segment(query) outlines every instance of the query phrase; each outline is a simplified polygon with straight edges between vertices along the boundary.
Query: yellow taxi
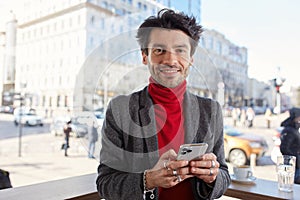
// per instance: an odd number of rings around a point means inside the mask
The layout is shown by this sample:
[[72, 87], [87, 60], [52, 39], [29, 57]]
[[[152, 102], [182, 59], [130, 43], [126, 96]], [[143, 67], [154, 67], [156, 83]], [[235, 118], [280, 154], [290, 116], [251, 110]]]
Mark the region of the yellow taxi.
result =
[[268, 146], [266, 141], [263, 137], [256, 135], [248, 133], [243, 133], [234, 128], [230, 126], [224, 126], [224, 139], [225, 157], [229, 162], [236, 166], [248, 164], [249, 163], [251, 154], [255, 154], [257, 159], [261, 157], [265, 154], [268, 149]]

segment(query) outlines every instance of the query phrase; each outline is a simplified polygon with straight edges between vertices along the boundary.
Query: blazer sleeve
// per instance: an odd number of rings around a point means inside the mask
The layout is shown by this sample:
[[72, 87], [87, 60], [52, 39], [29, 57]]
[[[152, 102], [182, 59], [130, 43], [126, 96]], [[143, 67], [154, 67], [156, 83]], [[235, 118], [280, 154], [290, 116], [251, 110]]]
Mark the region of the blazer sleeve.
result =
[[129, 165], [123, 150], [124, 144], [122, 133], [122, 130], [117, 126], [118, 122], [116, 122], [119, 118], [114, 112], [114, 115], [111, 109], [111, 105], [109, 105], [106, 114], [105, 121], [103, 125], [101, 143], [102, 147], [100, 153], [100, 163], [98, 169], [98, 176], [96, 182], [98, 192], [101, 198], [108, 200], [115, 200], [128, 199], [139, 200], [143, 199], [143, 172], [137, 173], [131, 172], [131, 170], [126, 169]]
[[211, 120], [209, 120], [208, 128], [211, 132], [213, 140], [213, 144], [208, 144], [213, 146], [212, 151], [217, 157], [217, 160], [220, 164], [219, 172], [215, 181], [212, 185], [209, 185], [200, 179], [196, 178], [192, 180], [194, 187], [194, 192], [195, 190], [199, 199], [213, 199], [220, 198], [226, 191], [231, 182], [230, 176], [229, 174], [228, 167], [225, 160], [224, 146], [223, 129], [223, 119], [221, 107], [219, 103], [215, 101], [212, 101], [211, 106]]

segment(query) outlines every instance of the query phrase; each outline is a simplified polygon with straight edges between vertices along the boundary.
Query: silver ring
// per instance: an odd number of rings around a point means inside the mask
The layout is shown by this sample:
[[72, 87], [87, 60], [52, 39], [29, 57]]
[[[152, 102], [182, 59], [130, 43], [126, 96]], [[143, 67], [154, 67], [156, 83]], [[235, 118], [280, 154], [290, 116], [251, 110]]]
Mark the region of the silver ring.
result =
[[212, 176], [213, 175], [212, 168], [210, 168], [210, 171], [209, 176]]
[[177, 176], [177, 170], [173, 170], [173, 175], [176, 176]]
[[168, 161], [164, 161], [163, 165], [165, 169], [168, 169], [167, 164]]
[[215, 168], [216, 164], [214, 160], [211, 160], [211, 167], [214, 168]]
[[182, 181], [181, 177], [178, 175], [177, 176], [177, 181], [180, 182]]

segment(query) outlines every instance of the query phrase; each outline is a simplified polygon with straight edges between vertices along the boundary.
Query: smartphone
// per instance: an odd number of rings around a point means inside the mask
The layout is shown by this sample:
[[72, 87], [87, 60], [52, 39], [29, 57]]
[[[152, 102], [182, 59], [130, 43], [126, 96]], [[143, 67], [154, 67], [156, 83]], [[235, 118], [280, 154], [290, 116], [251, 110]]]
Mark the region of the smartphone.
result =
[[194, 160], [198, 158], [202, 155], [205, 154], [206, 150], [208, 146], [208, 144], [206, 143], [195, 143], [191, 144], [185, 144], [181, 145], [179, 151], [178, 150], [177, 160], [185, 160], [189, 161]]

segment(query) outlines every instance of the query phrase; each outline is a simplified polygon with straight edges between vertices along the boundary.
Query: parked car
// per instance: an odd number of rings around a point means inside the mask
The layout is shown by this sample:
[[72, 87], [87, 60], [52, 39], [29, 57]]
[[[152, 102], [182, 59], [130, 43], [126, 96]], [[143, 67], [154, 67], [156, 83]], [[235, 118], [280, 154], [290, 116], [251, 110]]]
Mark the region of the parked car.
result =
[[20, 123], [26, 125], [31, 126], [35, 126], [40, 125], [38, 126], [43, 126], [43, 117], [38, 115], [37, 115], [35, 110], [31, 108], [27, 108], [23, 107], [25, 108], [16, 108], [14, 111], [14, 122], [16, 126], [20, 124]]
[[249, 163], [251, 154], [255, 154], [257, 159], [261, 157], [265, 154], [268, 149], [268, 146], [266, 141], [263, 137], [248, 133], [243, 133], [234, 128], [230, 126], [224, 126], [224, 140], [225, 152], [225, 156], [228, 161], [234, 165], [244, 165]]
[[64, 135], [63, 129], [66, 123], [71, 120], [71, 127], [72, 129], [71, 136], [78, 137], [84, 137], [86, 136], [88, 132], [88, 128], [87, 125], [83, 124], [78, 122], [78, 117], [72, 117], [74, 118], [66, 117], [55, 117], [53, 121], [50, 126], [50, 131], [54, 136]]
[[97, 125], [101, 127], [102, 127], [104, 120], [105, 116], [103, 112], [94, 112], [95, 115], [97, 120]]
[[6, 113], [13, 114], [14, 110], [14, 108], [11, 104], [10, 106], [0, 106], [0, 112], [2, 113]]

